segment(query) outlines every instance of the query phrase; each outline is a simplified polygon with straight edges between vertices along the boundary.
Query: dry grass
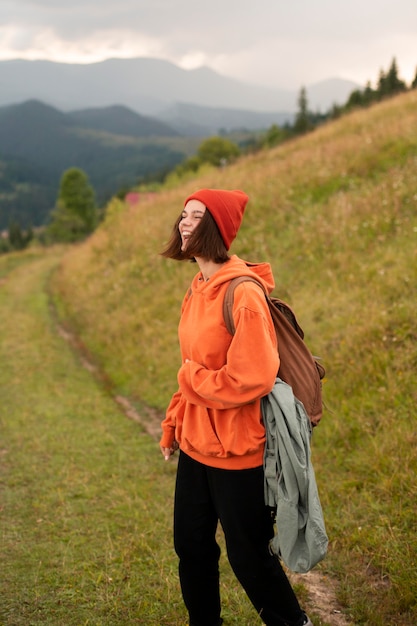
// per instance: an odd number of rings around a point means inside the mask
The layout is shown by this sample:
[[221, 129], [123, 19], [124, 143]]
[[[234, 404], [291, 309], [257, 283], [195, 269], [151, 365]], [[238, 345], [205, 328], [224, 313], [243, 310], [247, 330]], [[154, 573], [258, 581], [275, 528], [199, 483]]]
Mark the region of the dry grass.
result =
[[120, 391], [162, 410], [175, 388], [178, 353], [176, 330], [180, 303], [195, 269], [192, 265], [171, 263], [157, 256], [188, 193], [200, 187], [244, 188], [251, 199], [234, 252], [253, 261], [270, 260], [276, 277], [277, 292], [295, 306], [313, 352], [322, 356], [328, 370], [324, 396], [330, 410], [314, 436], [314, 456], [332, 545], [325, 567], [340, 578], [340, 596], [356, 624], [407, 624], [416, 616], [417, 578], [415, 523], [417, 486], [416, 423], [415, 419], [417, 350], [415, 319], [417, 268], [417, 92], [412, 92], [364, 111], [358, 111], [288, 144], [243, 159], [229, 169], [207, 171], [197, 179], [163, 192], [132, 210], [113, 200], [105, 223], [89, 241], [68, 253], [54, 278], [53, 287], [62, 315], [77, 331]]

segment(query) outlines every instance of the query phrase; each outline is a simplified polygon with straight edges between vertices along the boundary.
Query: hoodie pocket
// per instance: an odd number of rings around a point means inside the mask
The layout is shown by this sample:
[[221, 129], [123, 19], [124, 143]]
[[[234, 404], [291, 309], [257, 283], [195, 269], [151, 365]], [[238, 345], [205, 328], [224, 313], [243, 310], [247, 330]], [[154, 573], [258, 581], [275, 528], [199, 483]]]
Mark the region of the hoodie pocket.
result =
[[193, 451], [205, 456], [213, 456], [221, 458], [226, 458], [232, 456], [242, 456], [246, 454], [252, 454], [265, 444], [265, 430], [262, 422], [259, 403], [256, 402], [231, 409], [220, 410], [208, 409], [190, 404], [184, 416], [181, 435], [181, 444], [184, 451]]

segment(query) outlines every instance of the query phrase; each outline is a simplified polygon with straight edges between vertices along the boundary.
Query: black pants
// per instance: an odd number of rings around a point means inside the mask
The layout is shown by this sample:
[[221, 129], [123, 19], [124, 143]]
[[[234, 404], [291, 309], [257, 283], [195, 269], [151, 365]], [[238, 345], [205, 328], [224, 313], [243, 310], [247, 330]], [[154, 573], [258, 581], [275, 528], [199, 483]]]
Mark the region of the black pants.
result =
[[179, 559], [179, 572], [183, 598], [189, 613], [190, 626], [216, 626], [220, 624], [219, 560], [220, 549], [215, 539], [217, 525], [220, 520], [225, 536], [228, 558], [235, 574], [264, 623], [270, 626], [300, 626], [305, 619], [296, 597], [278, 559], [269, 553], [268, 544], [273, 535], [273, 520], [264, 502], [263, 467], [246, 470], [227, 470], [212, 468], [195, 461], [183, 453], [180, 453], [175, 495], [174, 530], [175, 549]]

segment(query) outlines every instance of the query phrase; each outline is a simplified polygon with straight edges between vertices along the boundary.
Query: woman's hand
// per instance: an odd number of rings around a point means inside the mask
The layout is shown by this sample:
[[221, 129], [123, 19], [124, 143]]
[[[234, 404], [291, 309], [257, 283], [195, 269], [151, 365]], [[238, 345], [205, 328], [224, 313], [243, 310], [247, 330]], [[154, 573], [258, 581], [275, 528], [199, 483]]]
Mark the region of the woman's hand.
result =
[[165, 461], [168, 461], [173, 454], [178, 450], [179, 446], [178, 442], [174, 440], [174, 441], [171, 447], [169, 448], [164, 447], [160, 447], [162, 455], [164, 456]]

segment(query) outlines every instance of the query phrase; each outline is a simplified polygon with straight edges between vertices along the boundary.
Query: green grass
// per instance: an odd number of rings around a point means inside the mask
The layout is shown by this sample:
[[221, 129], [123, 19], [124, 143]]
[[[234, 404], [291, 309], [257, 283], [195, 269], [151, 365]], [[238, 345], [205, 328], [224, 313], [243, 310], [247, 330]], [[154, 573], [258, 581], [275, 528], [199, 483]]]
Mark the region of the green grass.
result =
[[[172, 547], [172, 507], [176, 462], [164, 463], [155, 440], [139, 425], [126, 417], [103, 386], [82, 365], [80, 359], [59, 334], [48, 296], [49, 278], [65, 250], [58, 249], [48, 251], [35, 250], [25, 253], [1, 257], [0, 314], [1, 479], [0, 554], [0, 625], [5, 626], [125, 626], [129, 624], [156, 626], [185, 626], [187, 620], [181, 597], [177, 573], [177, 560]], [[253, 610], [233, 576], [225, 558], [223, 538], [218, 536], [224, 552], [221, 561], [224, 614], [229, 625], [252, 626], [258, 622]]]
[[41, 255], [38, 259], [22, 265], [10, 275], [0, 291], [2, 434], [2, 518], [0, 620], [2, 624], [181, 624], [176, 577], [169, 533], [174, 467], [160, 461], [156, 442], [148, 437], [138, 425], [126, 419], [108, 395], [96, 385], [90, 374], [83, 368], [52, 326], [44, 284], [46, 276], [57, 261], [57, 256]]
[[120, 392], [162, 410], [175, 388], [178, 359], [177, 324], [181, 300], [196, 267], [167, 261], [158, 256], [187, 195], [199, 187], [242, 188], [251, 196], [242, 228], [232, 251], [252, 261], [270, 261], [277, 281], [276, 292], [294, 306], [313, 352], [322, 356], [328, 372], [324, 392], [328, 410], [314, 436], [314, 459], [330, 540], [329, 555], [323, 565], [325, 573], [339, 580], [339, 597], [355, 624], [405, 626], [417, 617], [417, 543], [415, 528], [417, 484], [416, 421], [416, 389], [417, 347], [415, 325], [417, 267], [417, 95], [414, 91], [366, 110], [357, 111], [302, 138], [246, 158], [225, 169], [204, 171], [198, 178], [165, 190], [131, 210], [114, 200], [103, 225], [88, 242], [68, 252], [52, 280], [52, 290], [60, 315], [79, 335]]

